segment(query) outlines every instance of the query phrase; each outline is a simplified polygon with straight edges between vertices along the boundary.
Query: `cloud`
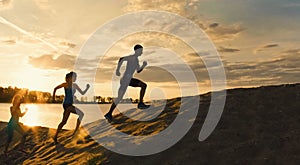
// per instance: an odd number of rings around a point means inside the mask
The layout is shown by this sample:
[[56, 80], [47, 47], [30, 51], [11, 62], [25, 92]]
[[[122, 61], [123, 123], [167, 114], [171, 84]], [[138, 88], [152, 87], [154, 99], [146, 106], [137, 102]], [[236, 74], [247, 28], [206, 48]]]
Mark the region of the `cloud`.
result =
[[187, 61], [190, 67], [192, 67], [194, 70], [199, 68], [204, 69], [211, 69], [215, 68], [222, 67], [222, 58], [221, 60], [220, 56], [216, 55], [214, 52], [212, 53], [205, 51], [201, 52], [195, 53], [189, 53], [186, 55]]
[[37, 68], [44, 69], [49, 69], [53, 70], [62, 69], [72, 69], [74, 66], [76, 58], [75, 56], [65, 54], [61, 55], [56, 58], [54, 58], [54, 54], [46, 54], [38, 57], [34, 57], [30, 56], [28, 60], [29, 60], [28, 63]]
[[0, 10], [3, 10], [12, 8], [12, 0], [0, 0]]
[[247, 29], [241, 26], [243, 25], [239, 24], [227, 25], [211, 24], [208, 29], [205, 30], [212, 39], [213, 40], [217, 42], [221, 42], [227, 40], [232, 40], [238, 36], [239, 34], [245, 30]]
[[241, 50], [233, 48], [228, 48], [220, 46], [218, 50], [219, 52], [230, 53], [237, 52]]
[[[176, 80], [173, 75], [163, 68], [163, 67], [167, 67], [165, 66], [147, 66], [141, 73], [133, 75], [135, 77], [142, 80], [146, 82], [155, 82], [153, 83], [162, 82], [168, 82], [173, 83], [171, 82], [176, 82]], [[102, 67], [97, 69], [95, 80], [98, 83], [111, 82], [113, 78], [115, 73], [116, 67], [108, 68], [107, 68]], [[176, 72], [177, 72], [178, 75], [181, 70], [179, 69], [173, 68], [172, 70]], [[169, 67], [171, 66], [166, 66]]]
[[103, 67], [97, 69], [95, 79], [94, 79], [96, 83], [104, 83], [109, 82], [109, 83], [116, 79], [116, 78], [120, 78], [121, 77], [116, 77], [115, 73], [116, 69], [115, 67], [109, 68], [101, 68]]
[[220, 25], [217, 23], [213, 23], [209, 25], [209, 28], [215, 28]]
[[264, 51], [271, 48], [279, 47], [279, 45], [277, 44], [266, 44], [264, 45], [259, 46], [254, 50], [254, 54], [256, 54], [258, 52]]
[[299, 69], [300, 62], [299, 60], [300, 52], [297, 48], [281, 52], [280, 55], [275, 58], [269, 60], [246, 62], [237, 62], [231, 63], [229, 62], [225, 62], [225, 66], [227, 77], [227, 84], [230, 86], [256, 86], [273, 84], [292, 83], [299, 82], [299, 78], [300, 68]]
[[[259, 61], [239, 62], [233, 62], [223, 61], [225, 72], [226, 70], [227, 83], [229, 87], [252, 86], [268, 85], [272, 84], [291, 83], [298, 82], [300, 70], [299, 66], [300, 62], [298, 58], [300, 55], [300, 49], [291, 49], [280, 52], [277, 57], [272, 59]], [[142, 72], [133, 76], [148, 83], [177, 83], [177, 81], [184, 83], [188, 83], [194, 81], [187, 73], [193, 74], [196, 78], [197, 82], [201, 83], [210, 81], [207, 69], [212, 68], [221, 67], [217, 61], [216, 63], [216, 57], [212, 56], [207, 52], [200, 52], [198, 53], [187, 53], [185, 58], [192, 59], [185, 64], [164, 64], [156, 63], [145, 68], [146, 69]], [[114, 76], [117, 62], [119, 57], [107, 57], [105, 63], [112, 63], [108, 66], [98, 68], [95, 79], [97, 83], [111, 82]], [[92, 71], [87, 69], [86, 71], [86, 77]], [[206, 65], [203, 63], [202, 58], [207, 58], [206, 59]], [[204, 54], [201, 59], [198, 54]], [[179, 80], [175, 79], [179, 77]]]
[[[176, 80], [174, 76], [164, 68], [170, 68], [171, 70], [170, 66], [160, 66], [162, 67], [156, 66], [149, 66], [142, 72], [140, 74], [136, 74], [136, 77], [141, 79], [147, 82], [176, 82]], [[172, 70], [178, 73], [180, 72], [180, 69], [178, 68], [174, 68], [175, 67], [181, 67], [179, 66], [175, 66], [173, 65], [173, 69]]]
[[55, 53], [51, 54], [45, 54], [37, 57], [29, 56], [28, 61], [29, 64], [37, 68], [49, 70], [57, 70], [62, 69], [73, 70], [76, 65], [76, 69], [81, 70], [88, 69], [90, 64], [93, 63], [97, 63], [98, 61], [94, 59], [88, 59], [78, 58], [75, 56], [66, 54], [58, 55]]
[[16, 44], [16, 40], [12, 39], [8, 39], [10, 40], [5, 40], [1, 42], [7, 44], [9, 45], [13, 45]]
[[148, 82], [157, 83], [165, 83], [163, 82], [177, 83], [177, 81], [182, 82], [188, 82], [201, 81], [207, 80], [209, 79], [208, 75], [207, 68], [214, 67], [220, 67], [216, 65], [212, 66], [213, 65], [212, 63], [207, 65], [211, 65], [211, 66], [207, 66], [203, 63], [199, 57], [198, 58], [198, 59], [193, 62], [178, 64], [165, 64], [154, 66], [150, 66], [146, 67], [144, 71], [139, 74], [134, 75], [136, 76], [136, 77]]
[[203, 51], [201, 52], [197, 52], [189, 53], [184, 56], [186, 56], [188, 60], [194, 61], [195, 59], [196, 58], [210, 56], [211, 54], [207, 51]]
[[[133, 76], [135, 77], [149, 83], [176, 83], [177, 81], [184, 82], [191, 82], [195, 81], [194, 77], [190, 77], [195, 75], [196, 80], [202, 80], [207, 79], [207, 71], [205, 66], [200, 60], [200, 62], [192, 64], [164, 64], [153, 66], [147, 66], [142, 72], [138, 74], [137, 73]], [[96, 74], [95, 81], [98, 83], [111, 82], [114, 76], [116, 68], [116, 65], [115, 65], [111, 67], [99, 67], [96, 72]], [[91, 70], [85, 70], [86, 76], [90, 76]], [[126, 66], [122, 66], [121, 70], [124, 71], [125, 67]]]
[[0, 16], [0, 23], [1, 23], [10, 27], [16, 30], [22, 34], [31, 38], [39, 41], [50, 47], [55, 50], [59, 50], [58, 49], [56, 46], [49, 42], [41, 38], [33, 33], [31, 33], [27, 31], [21, 27]]
[[66, 46], [70, 48], [75, 48], [76, 46], [76, 44], [69, 42], [64, 42], [66, 41], [58, 43], [63, 46]]
[[268, 44], [270, 45], [266, 45], [261, 48], [269, 48], [278, 47], [280, 45], [276, 44]]
[[[201, 4], [200, 0], [190, 0], [185, 1], [179, 0], [174, 0], [172, 1], [166, 0], [146, 1], [136, 0], [128, 0], [128, 2], [124, 9], [125, 12], [131, 12], [145, 10], [151, 10], [166, 11], [178, 14], [192, 21], [196, 24], [202, 29], [209, 34], [210, 38], [212, 38], [215, 42], [219, 42], [227, 40], [232, 40], [237, 37], [240, 33], [246, 29], [241, 24], [223, 25], [216, 23], [208, 23], [204, 16], [200, 15], [198, 8]], [[175, 20], [174, 22], [177, 26], [170, 24], [166, 25], [162, 25], [161, 29], [168, 29], [171, 31], [177, 30], [181, 28], [185, 28], [184, 25], [178, 25]], [[157, 23], [153, 20], [148, 20], [145, 25], [153, 24]]]
[[49, 0], [34, 0], [34, 1], [37, 6], [38, 7], [43, 10], [47, 10], [50, 9], [51, 5], [50, 7]]
[[123, 7], [126, 12], [129, 12], [143, 10], [161, 10], [178, 13], [178, 14], [182, 14], [186, 13], [187, 8], [193, 9], [197, 4], [197, 1], [195, 1], [188, 3], [187, 1], [177, 0], [171, 0], [173, 1], [165, 0], [148, 1], [134, 0], [128, 0], [127, 6]]
[[299, 55], [300, 53], [300, 49], [288, 49], [290, 50], [282, 51], [281, 54], [284, 55]]

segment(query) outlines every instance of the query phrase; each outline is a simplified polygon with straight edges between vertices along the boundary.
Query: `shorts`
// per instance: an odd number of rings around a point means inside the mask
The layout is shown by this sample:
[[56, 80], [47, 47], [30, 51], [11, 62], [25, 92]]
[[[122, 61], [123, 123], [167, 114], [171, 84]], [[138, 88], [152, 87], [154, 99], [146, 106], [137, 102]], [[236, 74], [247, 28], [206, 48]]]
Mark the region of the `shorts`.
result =
[[66, 110], [71, 106], [75, 108], [72, 104], [63, 104], [64, 111], [65, 110]]
[[131, 78], [129, 85], [129, 86], [136, 87], [140, 86], [141, 83], [144, 83], [142, 81], [134, 78]]
[[143, 84], [146, 84], [140, 80], [133, 78], [129, 79], [129, 80], [126, 78], [122, 78], [120, 82], [120, 86], [119, 91], [123, 91], [125, 94], [125, 90], [126, 91], [128, 86], [135, 87], [140, 87], [142, 83]]

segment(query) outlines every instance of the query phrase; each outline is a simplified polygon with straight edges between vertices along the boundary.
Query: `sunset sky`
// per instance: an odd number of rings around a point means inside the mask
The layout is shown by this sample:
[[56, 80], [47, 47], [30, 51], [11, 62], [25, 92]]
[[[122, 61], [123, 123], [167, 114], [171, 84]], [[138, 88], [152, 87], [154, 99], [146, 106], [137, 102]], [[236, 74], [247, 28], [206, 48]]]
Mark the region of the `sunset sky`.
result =
[[[52, 92], [53, 88], [64, 81], [65, 74], [73, 69], [82, 48], [91, 35], [102, 25], [119, 16], [136, 11], [149, 10], [168, 11], [184, 17], [196, 23], [209, 37], [215, 45], [221, 57], [226, 74], [227, 88], [246, 87], [299, 82], [300, 70], [300, 39], [299, 35], [300, 23], [300, 1], [296, 0], [189, 0], [155, 0], [149, 1], [133, 0], [0, 0], [0, 7], [0, 87], [14, 86], [49, 92]], [[144, 45], [144, 55], [140, 58], [141, 62], [147, 59], [149, 66], [143, 72], [136, 76], [148, 83], [147, 100], [152, 95], [159, 98], [163, 95], [168, 98], [180, 96], [178, 86], [173, 76], [160, 68], [168, 65], [177, 66], [179, 72], [181, 69], [178, 61], [183, 60], [194, 70], [197, 82], [200, 91], [191, 91], [191, 95], [210, 91], [210, 84], [205, 68], [200, 58], [195, 60], [195, 56], [204, 52], [195, 52], [178, 38], [164, 34], [152, 32], [132, 34], [123, 38], [110, 47], [102, 59], [92, 59], [80, 56], [87, 66], [92, 63], [96, 63], [99, 67], [93, 83], [86, 80], [89, 70], [85, 68], [80, 68], [87, 73], [78, 75], [78, 83], [83, 89], [86, 83], [92, 83], [93, 87], [86, 96], [91, 97], [95, 90], [96, 95], [107, 96], [112, 96], [112, 79], [118, 60], [122, 56], [131, 54], [133, 46], [137, 43]], [[138, 98], [138, 91], [130, 88], [130, 97]], [[178, 55], [171, 60], [172, 53], [167, 49]], [[189, 82], [185, 82], [186, 88], [189, 89]], [[114, 33], [113, 27], [107, 33]], [[174, 29], [181, 28], [179, 24]], [[63, 94], [62, 90], [57, 94]], [[176, 57], [180, 57], [177, 62]]]

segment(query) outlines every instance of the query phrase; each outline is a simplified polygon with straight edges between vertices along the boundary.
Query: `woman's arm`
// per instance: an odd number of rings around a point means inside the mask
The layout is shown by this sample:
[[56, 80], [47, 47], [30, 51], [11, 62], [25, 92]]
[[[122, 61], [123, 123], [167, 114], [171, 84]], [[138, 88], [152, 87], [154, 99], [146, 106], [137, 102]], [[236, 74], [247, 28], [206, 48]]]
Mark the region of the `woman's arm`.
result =
[[12, 116], [13, 115], [17, 115], [18, 117], [22, 117], [27, 113], [28, 109], [26, 107], [25, 110], [22, 114], [21, 111], [20, 107], [16, 107], [12, 106], [10, 108]]
[[53, 93], [52, 98], [53, 96], [52, 100], [54, 103], [55, 99], [56, 90], [66, 86], [66, 83], [63, 83], [55, 87]]
[[20, 110], [20, 115], [18, 116], [22, 117], [27, 113], [28, 109], [26, 107], [25, 110], [22, 114]]
[[81, 93], [83, 95], [87, 92], [90, 87], [89, 83], [88, 85], [87, 83], [86, 88], [83, 92], [81, 89], [77, 84], [73, 83], [74, 88], [80, 92], [78, 93]]

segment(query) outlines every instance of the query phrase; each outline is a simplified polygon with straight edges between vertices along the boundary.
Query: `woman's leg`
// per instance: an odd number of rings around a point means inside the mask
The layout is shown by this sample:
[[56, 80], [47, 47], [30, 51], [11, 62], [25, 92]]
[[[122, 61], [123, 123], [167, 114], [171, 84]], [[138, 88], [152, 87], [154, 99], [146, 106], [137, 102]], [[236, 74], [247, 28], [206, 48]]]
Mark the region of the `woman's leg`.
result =
[[63, 117], [63, 118], [61, 122], [58, 126], [58, 129], [57, 127], [56, 133], [54, 137], [54, 141], [57, 142], [57, 137], [59, 132], [67, 122], [68, 119], [70, 115], [70, 111], [71, 110], [68, 109], [64, 110]]
[[70, 109], [70, 112], [78, 115], [77, 124], [76, 122], [76, 127], [72, 135], [74, 135], [77, 131], [78, 130], [81, 123], [81, 121], [83, 118], [84, 114], [81, 110], [74, 106], [71, 106], [67, 108]]
[[19, 123], [17, 123], [15, 127], [16, 131], [22, 135], [22, 139], [20, 145], [20, 149], [22, 149], [25, 143], [27, 135], [26, 131], [25, 131]]
[[5, 146], [4, 154], [6, 154], [8, 151], [9, 144], [11, 143], [13, 137], [14, 131], [12, 126], [10, 122], [9, 122], [7, 127], [7, 131], [8, 135], [7, 142]]

